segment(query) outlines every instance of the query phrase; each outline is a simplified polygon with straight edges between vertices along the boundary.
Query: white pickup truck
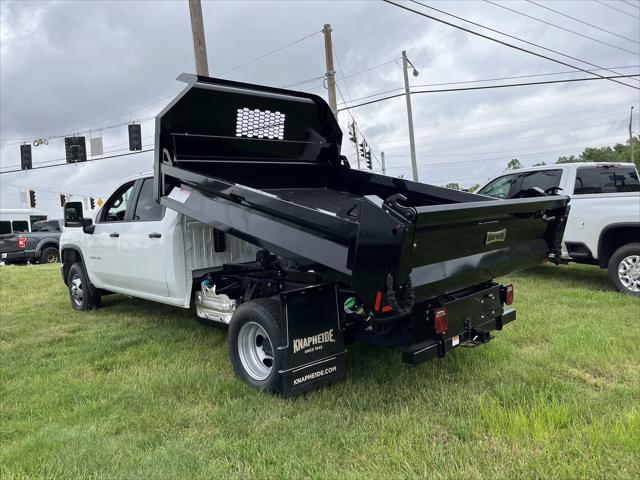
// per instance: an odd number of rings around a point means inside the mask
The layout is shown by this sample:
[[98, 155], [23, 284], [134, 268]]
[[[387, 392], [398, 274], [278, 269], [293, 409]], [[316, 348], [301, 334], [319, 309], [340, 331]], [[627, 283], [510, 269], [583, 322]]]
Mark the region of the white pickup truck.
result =
[[477, 193], [503, 199], [517, 198], [525, 195], [527, 191], [536, 188], [551, 194], [559, 193], [570, 197], [570, 211], [562, 243], [562, 258], [566, 261], [598, 265], [602, 268], [607, 268], [611, 282], [618, 291], [640, 296], [640, 186], [637, 168], [631, 163], [567, 163], [525, 168], [509, 172], [493, 179], [479, 189]]

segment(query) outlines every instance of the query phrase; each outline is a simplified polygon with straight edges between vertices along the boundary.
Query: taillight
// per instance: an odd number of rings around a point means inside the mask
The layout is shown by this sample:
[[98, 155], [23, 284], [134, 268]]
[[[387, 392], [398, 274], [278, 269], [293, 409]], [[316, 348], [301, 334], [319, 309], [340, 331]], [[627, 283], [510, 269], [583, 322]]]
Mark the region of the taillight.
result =
[[17, 242], [18, 248], [25, 248], [27, 243], [27, 238], [25, 237], [18, 237]]
[[513, 303], [514, 299], [514, 288], [512, 284], [511, 284], [504, 286], [504, 302], [506, 305], [510, 305]]
[[434, 320], [434, 329], [437, 334], [444, 334], [448, 329], [448, 312], [446, 308], [442, 307], [435, 310], [433, 314]]

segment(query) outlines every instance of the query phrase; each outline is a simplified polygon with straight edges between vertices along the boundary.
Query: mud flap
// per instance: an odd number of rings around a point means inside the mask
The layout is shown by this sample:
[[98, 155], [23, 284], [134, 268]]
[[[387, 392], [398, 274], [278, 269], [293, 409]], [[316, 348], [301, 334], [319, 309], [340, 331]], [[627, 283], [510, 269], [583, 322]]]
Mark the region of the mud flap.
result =
[[286, 398], [317, 388], [326, 384], [346, 379], [345, 354], [343, 335], [340, 325], [340, 316], [336, 285], [320, 285], [287, 292], [281, 294], [282, 318], [286, 344], [280, 347], [283, 351], [283, 382], [282, 395]]

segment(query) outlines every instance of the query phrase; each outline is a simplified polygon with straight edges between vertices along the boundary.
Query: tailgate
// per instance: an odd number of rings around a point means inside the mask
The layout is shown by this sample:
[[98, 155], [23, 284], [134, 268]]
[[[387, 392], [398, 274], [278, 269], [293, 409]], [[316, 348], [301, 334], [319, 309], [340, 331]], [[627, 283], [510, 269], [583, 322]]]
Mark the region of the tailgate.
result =
[[565, 224], [569, 198], [562, 196], [527, 199], [495, 200], [461, 204], [418, 207], [414, 233], [413, 249], [410, 260], [411, 278], [417, 299], [425, 299], [477, 284], [516, 271], [532, 267], [545, 261], [548, 254], [559, 249]]
[[17, 241], [18, 235], [9, 233], [9, 234], [0, 235], [0, 252], [11, 252], [20, 250], [22, 249], [18, 248]]

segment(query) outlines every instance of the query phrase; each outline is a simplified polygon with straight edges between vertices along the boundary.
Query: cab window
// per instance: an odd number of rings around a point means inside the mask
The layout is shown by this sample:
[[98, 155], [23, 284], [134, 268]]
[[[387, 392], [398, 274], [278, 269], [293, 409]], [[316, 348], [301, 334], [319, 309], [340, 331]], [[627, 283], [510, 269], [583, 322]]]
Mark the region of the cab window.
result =
[[113, 196], [109, 198], [102, 210], [101, 217], [101, 222], [124, 222], [127, 209], [129, 205], [134, 185], [134, 182], [127, 184], [117, 191]]
[[26, 221], [14, 221], [12, 222], [13, 232], [16, 233], [25, 232], [29, 232], [29, 223]]
[[562, 175], [562, 170], [558, 169], [553, 170], [543, 170], [527, 172], [523, 173], [522, 185], [520, 186], [520, 190], [526, 190], [532, 188], [537, 187], [544, 191], [559, 186]]
[[626, 192], [635, 192], [640, 191], [640, 184], [636, 170], [632, 167], [608, 167], [586, 167], [578, 168], [574, 190], [574, 194], [596, 194]]
[[133, 218], [134, 221], [157, 221], [161, 220], [164, 214], [164, 207], [157, 203], [154, 197], [154, 186], [153, 179], [145, 179], [140, 190], [140, 193], [137, 201]]
[[488, 184], [476, 193], [503, 199], [509, 198], [511, 194], [515, 193], [514, 189], [521, 175], [520, 173], [516, 173], [507, 175], [497, 178]]
[[0, 221], [0, 234], [3, 234], [12, 233], [11, 224], [9, 221]]

